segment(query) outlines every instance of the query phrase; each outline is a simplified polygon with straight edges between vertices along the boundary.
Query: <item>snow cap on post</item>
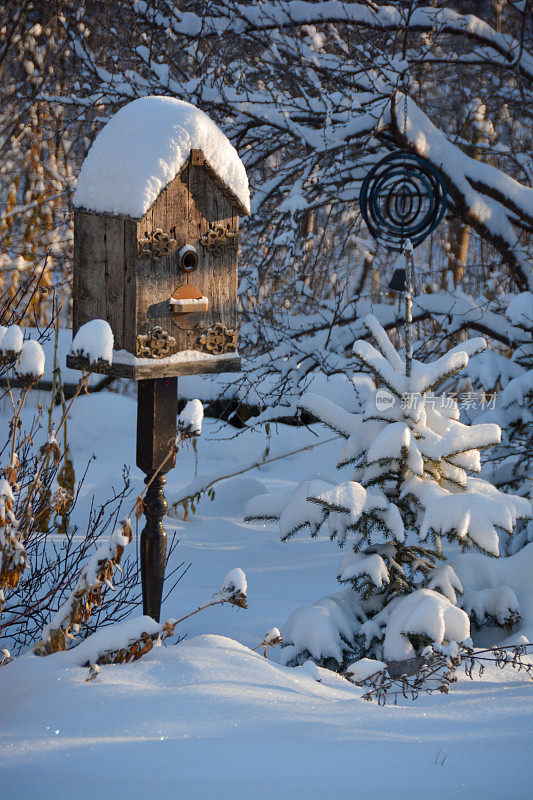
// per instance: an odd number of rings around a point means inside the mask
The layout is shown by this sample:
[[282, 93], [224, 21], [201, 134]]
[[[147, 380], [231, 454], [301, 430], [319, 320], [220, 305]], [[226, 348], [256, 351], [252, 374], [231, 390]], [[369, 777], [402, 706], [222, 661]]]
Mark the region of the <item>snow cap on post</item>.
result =
[[192, 149], [202, 150], [210, 167], [224, 183], [240, 214], [250, 214], [250, 203], [248, 181], [245, 169], [234, 147], [213, 121], [202, 111], [191, 104], [171, 97], [149, 96], [127, 103], [107, 123], [97, 136], [91, 147], [80, 172], [74, 200], [74, 207], [141, 219], [165, 187], [172, 181], [187, 161]]
[[45, 359], [45, 355], [42, 346], [36, 341], [31, 339], [23, 342], [21, 350], [15, 364], [15, 371], [21, 384], [29, 386], [38, 381], [44, 375]]
[[21, 328], [17, 325], [11, 325], [6, 328], [5, 327], [0, 346], [1, 353], [9, 359], [14, 358], [20, 353], [23, 343], [23, 334]]
[[95, 319], [86, 323], [80, 327], [74, 338], [71, 349], [71, 354], [77, 356], [87, 359], [89, 363], [94, 364], [101, 362], [111, 363], [113, 352], [114, 337], [111, 327], [105, 320], [99, 319]]

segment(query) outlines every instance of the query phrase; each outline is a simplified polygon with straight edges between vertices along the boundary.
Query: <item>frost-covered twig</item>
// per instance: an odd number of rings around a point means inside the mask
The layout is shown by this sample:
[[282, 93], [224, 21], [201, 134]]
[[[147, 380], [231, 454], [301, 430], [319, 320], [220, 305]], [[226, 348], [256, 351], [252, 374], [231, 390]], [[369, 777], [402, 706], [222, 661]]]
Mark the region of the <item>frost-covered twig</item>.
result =
[[[98, 507], [91, 505], [85, 528], [81, 530], [69, 525], [61, 535], [61, 547], [50, 546], [50, 536], [59, 531], [60, 519], [54, 515], [57, 505], [54, 499], [48, 501], [48, 492], [56, 475], [57, 466], [53, 462], [43, 474], [43, 489], [39, 490], [39, 494], [25, 547], [30, 568], [24, 571], [16, 588], [7, 593], [1, 621], [2, 634], [9, 642], [9, 647], [15, 656], [41, 638], [41, 631], [57, 608], [70, 593], [85, 562], [109, 527], [113, 529], [120, 514], [120, 507], [129, 490], [129, 481], [126, 473], [122, 487], [112, 490], [108, 499]], [[119, 621], [139, 603], [137, 565], [133, 559], [124, 564], [119, 585], [114, 593], [107, 592], [102, 605], [87, 624], [88, 634], [100, 624]], [[34, 433], [30, 430], [27, 442], [20, 451], [20, 482], [25, 486], [28, 476], [32, 476], [35, 459], [31, 443]], [[73, 500], [74, 505], [85, 477], [82, 473]], [[174, 536], [170, 543], [170, 551], [175, 545]], [[43, 524], [44, 515], [50, 516]]]
[[[173, 637], [179, 624], [204, 610], [218, 605], [229, 604], [242, 608], [247, 608], [247, 589], [246, 576], [240, 568], [234, 568], [226, 577], [220, 590], [214, 595], [213, 599], [200, 606], [195, 610], [179, 619], [170, 619], [162, 624], [142, 616], [138, 621], [130, 620], [124, 624], [127, 630], [123, 636], [120, 630], [120, 626], [116, 626], [115, 631], [106, 631], [106, 639], [114, 638], [113, 646], [100, 648], [96, 640], [100, 637], [100, 633], [95, 634], [84, 642], [79, 651], [84, 654], [92, 650], [94, 641], [94, 651], [83, 662], [83, 666], [90, 667], [89, 681], [95, 679], [99, 672], [98, 665], [107, 664], [120, 664], [138, 660], [152, 649], [155, 643], [169, 639]], [[131, 635], [131, 628], [136, 625], [142, 629], [137, 633]]]
[[[53, 435], [48, 437], [47, 443], [40, 448], [40, 464], [29, 485], [19, 515], [20, 522], [19, 529], [21, 541], [25, 541], [28, 537], [32, 518], [31, 512], [33, 499], [35, 493], [41, 484], [41, 478], [50, 453], [57, 453], [58, 448], [56, 437], [65, 424], [71, 409], [75, 401], [83, 389], [87, 385], [88, 377], [88, 373], [84, 372], [78, 383], [74, 394], [69, 404], [64, 410]], [[58, 458], [55, 454], [54, 458]]]
[[269, 648], [279, 644], [282, 644], [283, 642], [280, 631], [276, 626], [267, 632], [262, 642], [251, 650], [255, 651], [262, 647], [263, 649], [263, 656], [268, 659], [267, 652]]
[[212, 487], [219, 482], [236, 477], [254, 469], [258, 469], [267, 464], [273, 463], [296, 454], [301, 453], [342, 438], [341, 436], [334, 436], [327, 439], [312, 443], [301, 448], [259, 460], [246, 461], [238, 468], [229, 473], [225, 469], [214, 475], [202, 476], [187, 486], [180, 496], [172, 503], [172, 507], [176, 513], [181, 506], [183, 508], [185, 520], [187, 517], [190, 505], [194, 514], [196, 504], [206, 493], [212, 501], [215, 495]]
[[4, 601], [4, 588], [10, 588], [15, 589], [26, 564], [26, 550], [17, 535], [18, 522], [14, 513], [14, 498], [12, 489], [7, 479], [3, 478], [0, 482], [0, 550], [2, 557], [0, 572], [0, 611]]
[[94, 605], [100, 607], [102, 603], [102, 591], [105, 585], [113, 589], [112, 580], [115, 567], [120, 568], [124, 548], [132, 541], [132, 531], [129, 517], [121, 521], [121, 528], [115, 531], [108, 542], [100, 547], [84, 567], [73, 591], [42, 632], [41, 640], [34, 646], [34, 652], [38, 655], [45, 655], [67, 649], [68, 640], [74, 638], [70, 632], [71, 629], [77, 631], [81, 623], [88, 621]]
[[500, 646], [479, 650], [463, 645], [452, 653], [427, 647], [421, 656], [385, 665], [362, 680], [354, 680], [354, 672], [350, 668], [343, 674], [347, 679], [367, 690], [362, 698], [366, 700], [377, 700], [379, 705], [384, 705], [392, 699], [395, 705], [400, 697], [416, 700], [421, 693], [431, 694], [435, 692], [448, 693], [451, 684], [457, 682], [456, 671], [460, 666], [464, 667], [465, 675], [471, 679], [475, 678], [474, 672], [477, 668], [477, 676], [482, 677], [486, 664], [493, 664], [501, 669], [510, 667], [518, 671], [524, 671], [533, 681], [533, 662], [524, 661], [524, 656], [533, 655], [533, 645], [522, 644], [510, 646]]
[[0, 577], [0, 611], [4, 603], [4, 588], [16, 589], [26, 565], [26, 553], [21, 532], [21, 525], [14, 512], [15, 502], [13, 490], [18, 490], [19, 460], [17, 453], [17, 443], [21, 421], [21, 414], [29, 391], [37, 382], [44, 372], [44, 354], [40, 344], [32, 340], [23, 341], [22, 331], [17, 325], [2, 327], [0, 334], [0, 357], [4, 363], [11, 365], [15, 359], [15, 367], [22, 389], [18, 402], [15, 402], [9, 376], [7, 380], [8, 391], [14, 415], [10, 421], [10, 460], [4, 471], [5, 477], [0, 480], [0, 552], [1, 556]]

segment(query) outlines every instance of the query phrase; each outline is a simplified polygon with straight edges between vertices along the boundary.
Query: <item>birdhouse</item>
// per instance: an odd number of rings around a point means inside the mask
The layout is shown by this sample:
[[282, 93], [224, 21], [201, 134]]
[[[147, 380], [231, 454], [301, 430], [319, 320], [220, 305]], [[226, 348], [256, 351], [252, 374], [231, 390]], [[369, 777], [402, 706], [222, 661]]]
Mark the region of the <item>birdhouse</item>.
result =
[[106, 319], [114, 333], [113, 363], [88, 364], [82, 353], [71, 353], [67, 359], [68, 366], [137, 380], [201, 373], [239, 370], [237, 322], [237, 263], [239, 244], [239, 215], [249, 214], [249, 192], [245, 169], [234, 147], [206, 114], [188, 103], [165, 97], [146, 97], [127, 104], [100, 131], [83, 163], [74, 200], [74, 253], [73, 332], [92, 319]]

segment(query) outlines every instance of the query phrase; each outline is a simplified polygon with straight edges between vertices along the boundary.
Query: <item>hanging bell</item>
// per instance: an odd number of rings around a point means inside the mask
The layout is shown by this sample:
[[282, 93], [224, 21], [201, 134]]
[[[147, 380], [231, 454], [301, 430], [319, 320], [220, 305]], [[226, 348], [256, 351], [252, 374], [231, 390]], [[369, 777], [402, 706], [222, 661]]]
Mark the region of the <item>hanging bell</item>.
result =
[[395, 269], [390, 282], [388, 286], [389, 290], [399, 292], [406, 292], [406, 271], [403, 267]]

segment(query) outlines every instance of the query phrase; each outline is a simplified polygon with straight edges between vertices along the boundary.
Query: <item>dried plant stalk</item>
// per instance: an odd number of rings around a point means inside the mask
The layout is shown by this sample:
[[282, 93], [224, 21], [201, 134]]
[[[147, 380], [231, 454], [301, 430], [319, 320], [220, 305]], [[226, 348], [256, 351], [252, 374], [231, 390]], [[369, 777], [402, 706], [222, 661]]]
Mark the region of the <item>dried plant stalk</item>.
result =
[[87, 680], [92, 680], [97, 677], [99, 670], [99, 665], [128, 663], [138, 660], [151, 651], [154, 645], [171, 638], [175, 635], [177, 626], [183, 621], [208, 608], [228, 603], [241, 608], [247, 608], [247, 600], [246, 593], [237, 587], [229, 585], [214, 595], [214, 599], [200, 606], [194, 611], [177, 620], [171, 619], [159, 625], [153, 632], [143, 631], [139, 636], [131, 637], [120, 647], [105, 650], [82, 665], [91, 669]]
[[70, 629], [77, 631], [80, 625], [88, 622], [94, 606], [100, 608], [102, 604], [102, 591], [107, 586], [113, 589], [112, 580], [115, 568], [120, 566], [124, 549], [132, 541], [132, 530], [130, 520], [127, 518], [121, 521], [121, 528], [114, 532], [107, 543], [99, 548], [84, 567], [73, 591], [42, 632], [41, 639], [34, 647], [34, 652], [40, 656], [67, 649], [68, 640], [74, 638]]

